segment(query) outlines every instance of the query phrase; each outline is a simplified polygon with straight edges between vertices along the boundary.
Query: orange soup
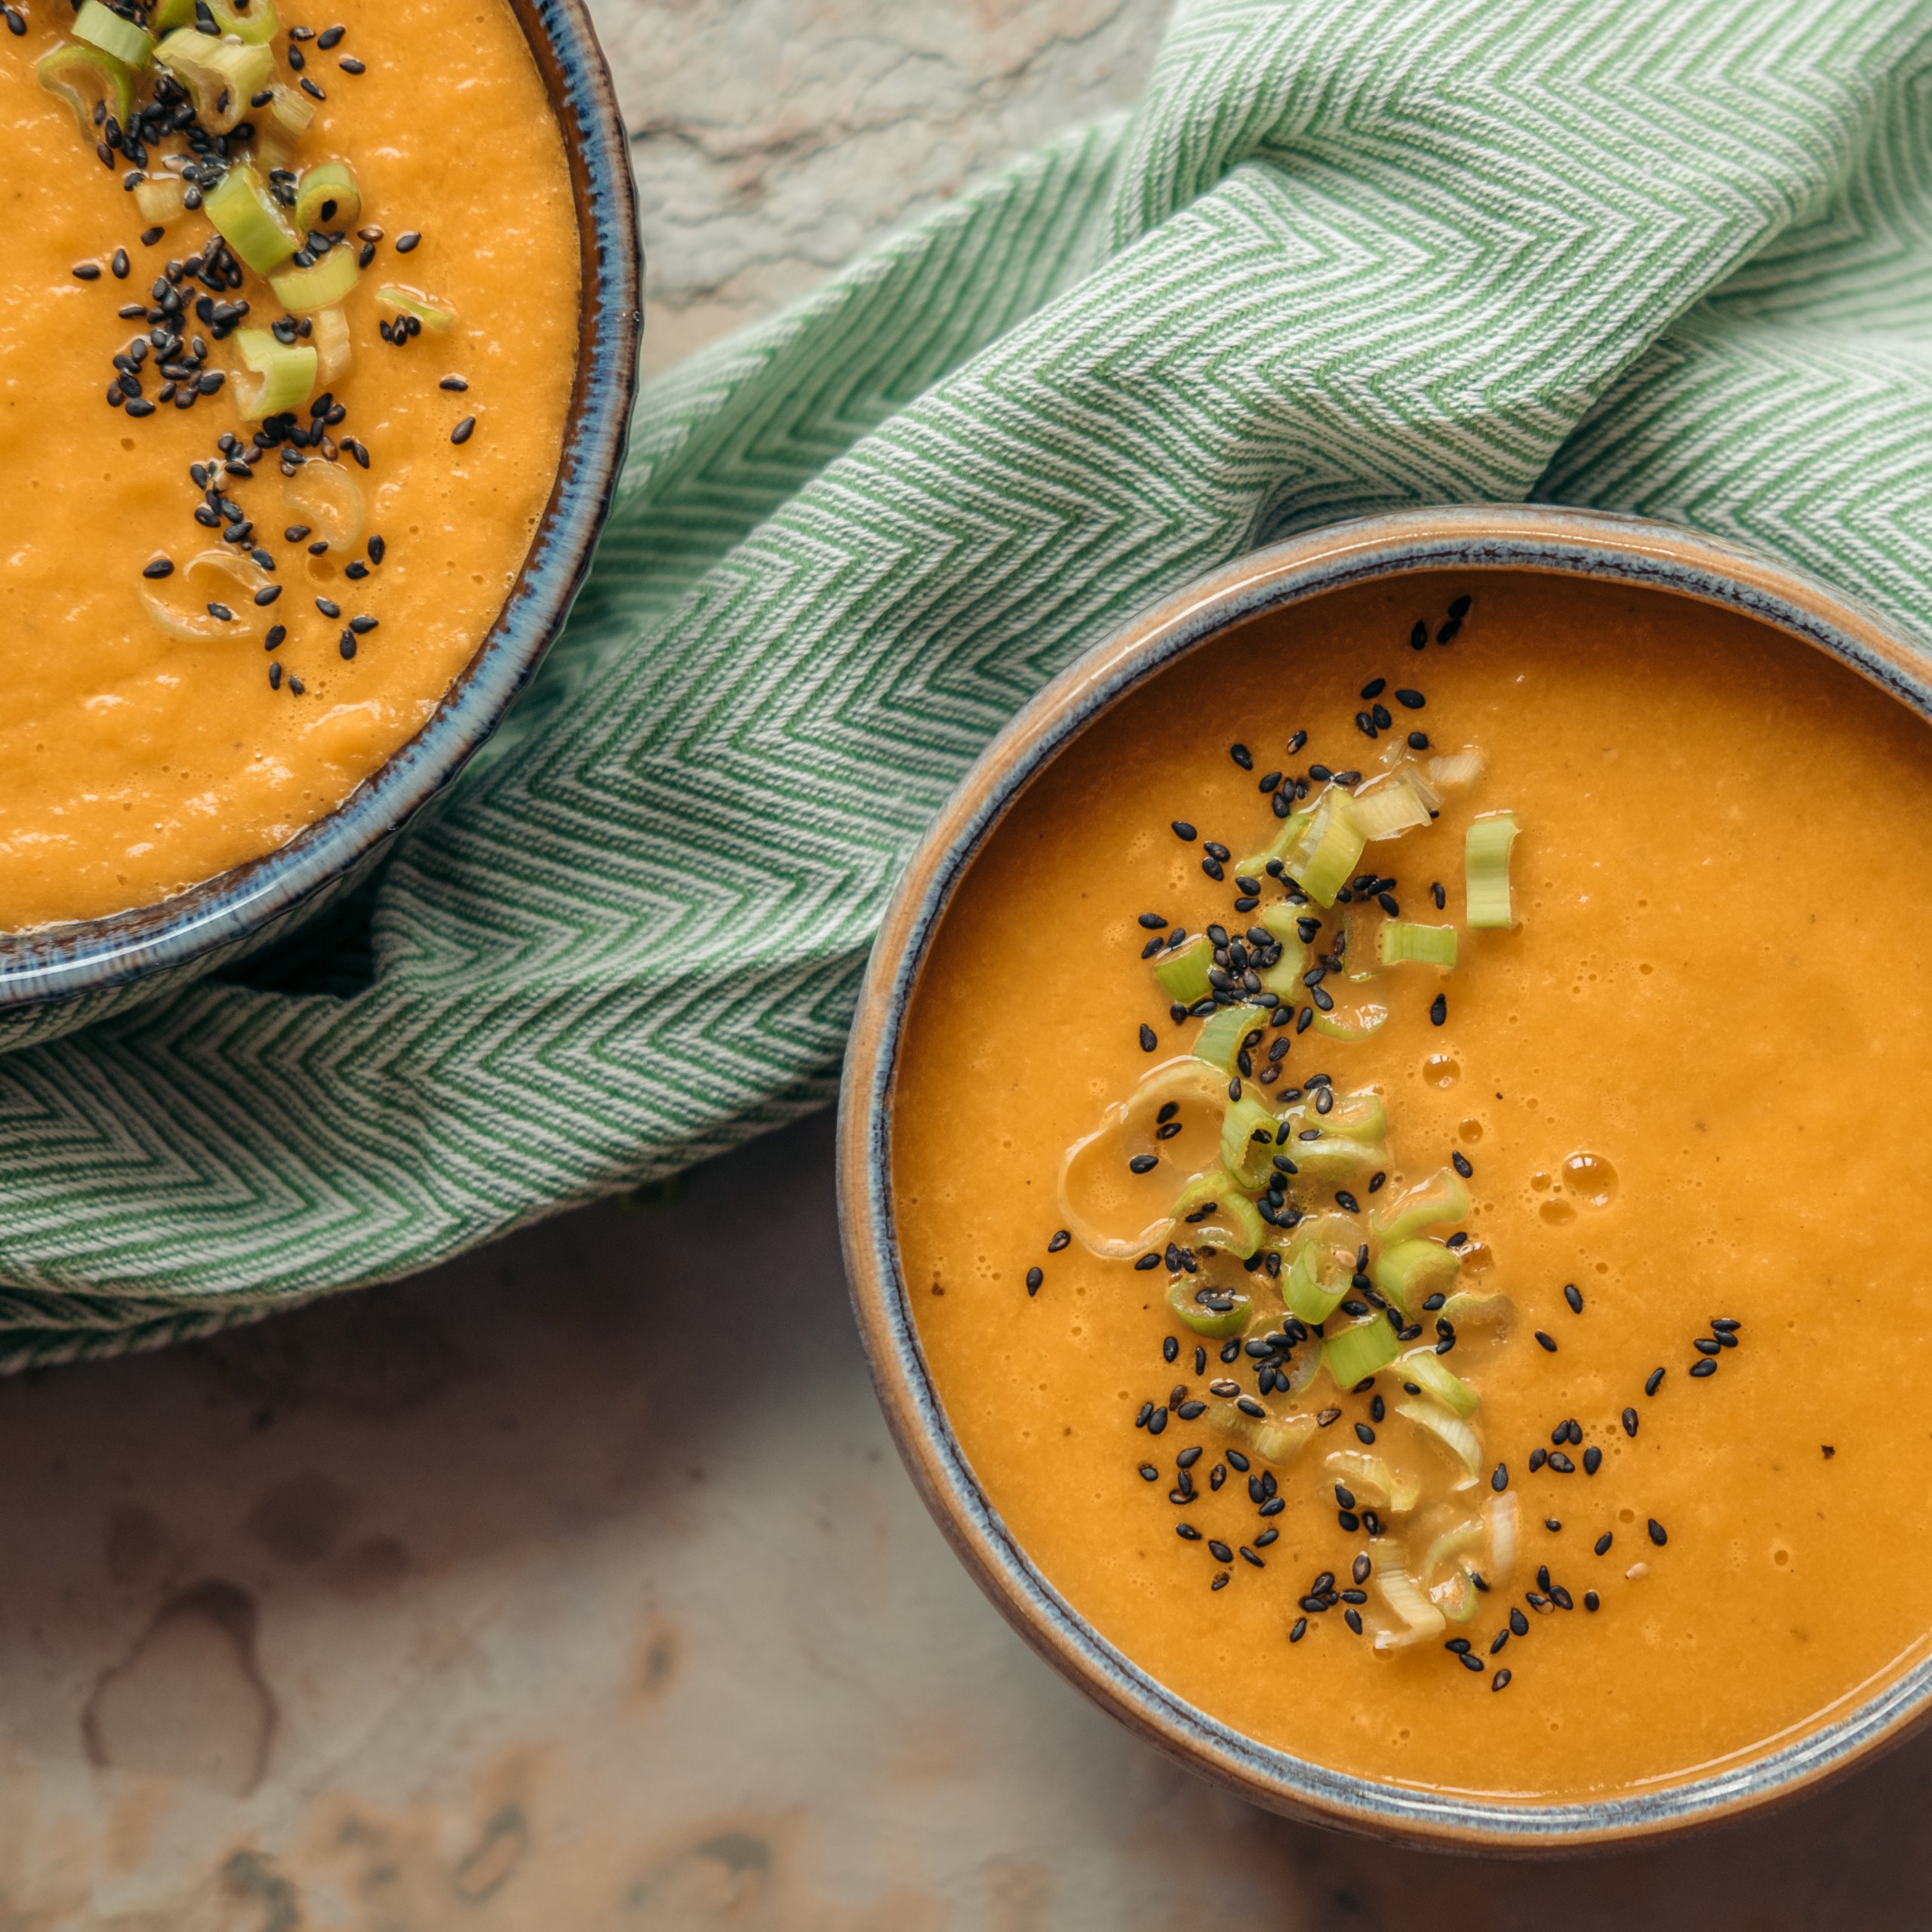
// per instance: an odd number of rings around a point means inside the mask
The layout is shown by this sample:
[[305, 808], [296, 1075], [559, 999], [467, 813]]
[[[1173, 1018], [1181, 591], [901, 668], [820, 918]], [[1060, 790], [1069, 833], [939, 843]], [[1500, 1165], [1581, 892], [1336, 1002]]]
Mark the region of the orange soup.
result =
[[17, 930], [151, 903], [275, 848], [335, 806], [419, 729], [494, 620], [521, 566], [555, 478], [574, 371], [579, 300], [578, 238], [562, 141], [528, 48], [505, 0], [346, 0], [311, 15], [294, 0], [84, 0], [81, 7], [20, 2], [0, 32], [8, 277], [0, 291], [0, 620], [9, 696], [0, 713], [0, 929]]
[[1103, 1635], [1187, 1701], [1259, 1740], [1354, 1774], [1457, 1793], [1556, 1801], [1669, 1783], [1749, 1758], [1844, 1712], [1924, 1654], [1932, 1620], [1932, 1332], [1919, 1151], [1932, 1105], [1932, 742], [1919, 721], [1846, 670], [1767, 626], [1667, 594], [1502, 571], [1405, 579], [1335, 593], [1217, 638], [1102, 715], [1030, 786], [971, 866], [944, 917], [910, 1010], [893, 1103], [894, 1212], [920, 1336], [949, 1420], [990, 1500], [1051, 1582]]

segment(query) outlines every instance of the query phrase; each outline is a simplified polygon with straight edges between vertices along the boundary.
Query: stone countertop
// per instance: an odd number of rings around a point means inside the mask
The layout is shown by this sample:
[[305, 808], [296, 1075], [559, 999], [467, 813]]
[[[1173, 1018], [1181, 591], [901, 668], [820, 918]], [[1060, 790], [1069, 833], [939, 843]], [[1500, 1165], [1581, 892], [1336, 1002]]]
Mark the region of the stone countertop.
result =
[[[897, 1464], [867, 1384], [838, 1263], [829, 1122], [815, 1121], [707, 1166], [669, 1204], [571, 1214], [406, 1286], [334, 1302], [172, 1353], [0, 1383], [0, 1932], [433, 1932], [433, 1928], [642, 1928], [645, 1932], [1158, 1932], [1232, 1921], [1311, 1932], [1918, 1932], [1932, 1919], [1932, 1736], [1781, 1815], [1666, 1850], [1534, 1866], [1407, 1854], [1272, 1819], [1176, 1768], [1059, 1682], [1007, 1629], [958, 1567]], [[1056, 127], [1131, 97], [1166, 0], [601, 0], [598, 11], [632, 127], [652, 254], [650, 356], [656, 365], [796, 294], [878, 235]], [[728, 1275], [730, 1331], [706, 1289]]]

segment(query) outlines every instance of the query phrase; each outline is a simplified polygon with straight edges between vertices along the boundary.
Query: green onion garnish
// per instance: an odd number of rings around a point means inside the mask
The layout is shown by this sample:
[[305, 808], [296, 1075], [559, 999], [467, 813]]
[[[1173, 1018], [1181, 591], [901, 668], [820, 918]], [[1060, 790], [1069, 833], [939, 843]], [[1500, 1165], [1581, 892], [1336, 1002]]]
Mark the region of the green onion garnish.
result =
[[1457, 1491], [1473, 1486], [1481, 1473], [1482, 1452], [1480, 1440], [1467, 1423], [1431, 1398], [1419, 1398], [1396, 1401], [1392, 1406], [1395, 1412], [1413, 1423], [1454, 1459], [1460, 1472], [1451, 1487]]
[[1202, 1276], [1181, 1274], [1171, 1281], [1167, 1297], [1170, 1310], [1177, 1321], [1192, 1332], [1209, 1340], [1226, 1340], [1242, 1332], [1247, 1320], [1252, 1300], [1245, 1290], [1227, 1286]]
[[1380, 1095], [1367, 1091], [1350, 1094], [1337, 1094], [1328, 1113], [1313, 1112], [1304, 1105], [1295, 1109], [1303, 1125], [1318, 1124], [1325, 1134], [1365, 1143], [1378, 1143], [1386, 1139], [1388, 1123], [1386, 1108]]
[[233, 35], [249, 45], [265, 45], [272, 42], [280, 29], [275, 0], [249, 0], [245, 7], [239, 8], [230, 4], [230, 0], [207, 0], [217, 27], [223, 35]]
[[1321, 1360], [1340, 1389], [1346, 1392], [1393, 1361], [1401, 1346], [1394, 1329], [1386, 1319], [1374, 1315], [1324, 1339], [1321, 1344]]
[[185, 183], [178, 175], [164, 174], [136, 183], [133, 195], [144, 223], [149, 226], [164, 226], [181, 216], [185, 211]]
[[454, 309], [414, 290], [393, 285], [378, 288], [375, 298], [377, 303], [417, 318], [425, 328], [439, 332], [448, 330], [455, 319]]
[[1466, 915], [1468, 924], [1475, 928], [1509, 928], [1513, 925], [1509, 871], [1509, 855], [1518, 829], [1512, 811], [1506, 811], [1480, 816], [1469, 827], [1466, 840]]
[[1380, 840], [1395, 837], [1411, 829], [1427, 826], [1430, 822], [1429, 809], [1405, 773], [1401, 772], [1373, 781], [1354, 793], [1349, 815], [1367, 840]]
[[339, 308], [328, 308], [315, 312], [312, 317], [311, 343], [318, 354], [318, 381], [321, 386], [331, 386], [349, 369], [353, 358], [347, 319]]
[[1398, 1366], [1400, 1374], [1439, 1401], [1454, 1414], [1465, 1420], [1474, 1414], [1480, 1405], [1480, 1398], [1476, 1391], [1448, 1368], [1432, 1349], [1426, 1346], [1412, 1349], [1401, 1356]]
[[194, 100], [198, 120], [211, 133], [225, 134], [234, 128], [248, 111], [251, 98], [268, 85], [273, 70], [273, 51], [266, 45], [250, 45], [235, 40], [211, 38], [190, 26], [168, 32], [155, 51], [154, 59], [189, 88]]
[[1326, 1244], [1312, 1243], [1291, 1251], [1290, 1262], [1281, 1278], [1284, 1303], [1297, 1318], [1312, 1326], [1325, 1321], [1349, 1293], [1353, 1273], [1353, 1251], [1339, 1251]]
[[1279, 1417], [1269, 1414], [1253, 1417], [1225, 1398], [1211, 1401], [1204, 1419], [1210, 1426], [1239, 1441], [1258, 1458], [1277, 1467], [1286, 1467], [1303, 1452], [1317, 1427], [1315, 1417], [1304, 1414]]
[[313, 528], [315, 535], [337, 550], [353, 549], [361, 540], [366, 525], [367, 505], [361, 487], [347, 465], [311, 460], [299, 466], [293, 476], [285, 476], [282, 485], [284, 502], [294, 519]]
[[1219, 1149], [1223, 1164], [1246, 1189], [1259, 1189], [1266, 1180], [1274, 1150], [1278, 1118], [1272, 1109], [1248, 1094], [1229, 1103], [1223, 1118]]
[[1431, 1228], [1466, 1220], [1470, 1211], [1469, 1196], [1460, 1175], [1446, 1168], [1407, 1189], [1392, 1202], [1371, 1210], [1370, 1222], [1372, 1232], [1383, 1241], [1392, 1244], [1404, 1241]]
[[1398, 1239], [1385, 1247], [1371, 1266], [1371, 1276], [1378, 1290], [1414, 1318], [1429, 1296], [1453, 1291], [1460, 1275], [1460, 1260], [1456, 1252], [1441, 1243], [1418, 1238]]
[[1401, 1626], [1398, 1629], [1379, 1631], [1374, 1641], [1377, 1651], [1407, 1647], [1438, 1637], [1446, 1625], [1441, 1611], [1421, 1592], [1407, 1572], [1404, 1551], [1400, 1542], [1385, 1538], [1380, 1542], [1374, 1561], [1374, 1578], [1378, 1595]]
[[[1244, 1260], [1260, 1249], [1266, 1231], [1255, 1206], [1242, 1192], [1235, 1177], [1217, 1167], [1195, 1177], [1186, 1184], [1173, 1207], [1172, 1217], [1180, 1226], [1180, 1238], [1195, 1244], [1219, 1246]], [[1209, 1209], [1199, 1220], [1189, 1223], [1189, 1217]]]
[[1364, 1002], [1352, 1016], [1334, 1011], [1314, 1010], [1312, 1025], [1315, 1031], [1343, 1043], [1358, 1043], [1372, 1036], [1387, 1021], [1389, 1009], [1377, 1002]]
[[231, 168], [215, 189], [208, 194], [204, 205], [209, 219], [238, 257], [256, 272], [266, 275], [296, 251], [297, 240], [254, 167], [244, 163]]
[[245, 364], [260, 380], [251, 388], [239, 380], [232, 386], [238, 410], [245, 419], [256, 420], [281, 414], [302, 406], [314, 392], [318, 364], [317, 352], [306, 344], [283, 344], [267, 329], [244, 328], [237, 331], [235, 339]]
[[1379, 934], [1379, 956], [1384, 966], [1418, 961], [1448, 971], [1457, 963], [1457, 935], [1454, 928], [1392, 919], [1383, 922]]
[[1269, 1017], [1269, 1009], [1245, 1004], [1220, 1008], [1205, 1020], [1192, 1049], [1194, 1057], [1232, 1073], [1237, 1055], [1247, 1035], [1267, 1026]]
[[124, 128], [131, 121], [135, 97], [131, 75], [124, 63], [95, 47], [66, 42], [43, 55], [36, 64], [36, 73], [42, 87], [69, 103], [82, 138], [92, 147], [97, 137], [93, 116], [98, 103]]
[[297, 226], [300, 231], [347, 229], [359, 219], [363, 202], [358, 180], [347, 163], [328, 161], [303, 171], [299, 180], [294, 213]]
[[142, 28], [110, 10], [99, 0], [85, 0], [72, 25], [76, 38], [98, 48], [136, 72], [146, 68], [153, 55], [155, 43], [152, 36]]
[[1283, 855], [1284, 866], [1314, 900], [1325, 908], [1333, 906], [1336, 895], [1356, 868], [1366, 840], [1351, 815], [1349, 795], [1343, 787], [1331, 785], [1323, 792], [1313, 814], [1291, 851]]
[[309, 267], [285, 267], [270, 275], [270, 286], [278, 300], [292, 314], [303, 314], [339, 305], [354, 288], [361, 274], [354, 250], [343, 245], [333, 249]]
[[1171, 1001], [1189, 1006], [1207, 995], [1211, 989], [1208, 975], [1212, 964], [1213, 945], [1204, 935], [1198, 935], [1161, 955], [1152, 963], [1154, 976]]
[[268, 112], [287, 134], [298, 137], [306, 131], [312, 122], [317, 110], [315, 101], [299, 91], [278, 82], [272, 85], [272, 97]]
[[1420, 1498], [1420, 1484], [1411, 1472], [1398, 1471], [1383, 1456], [1364, 1451], [1335, 1451], [1324, 1457], [1324, 1467], [1353, 1493], [1358, 1504], [1392, 1515], [1404, 1515], [1414, 1510]]

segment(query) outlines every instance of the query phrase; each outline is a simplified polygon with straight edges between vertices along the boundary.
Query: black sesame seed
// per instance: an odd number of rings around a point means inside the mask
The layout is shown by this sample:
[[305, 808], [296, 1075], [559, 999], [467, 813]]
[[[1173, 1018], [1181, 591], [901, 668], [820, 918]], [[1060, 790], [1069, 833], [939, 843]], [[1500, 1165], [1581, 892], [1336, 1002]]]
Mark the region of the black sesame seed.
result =
[[1176, 1534], [1183, 1540], [1191, 1541], [1201, 1541], [1201, 1533], [1191, 1524], [1183, 1522], [1176, 1524]]
[[1291, 1644], [1298, 1643], [1306, 1634], [1307, 1628], [1307, 1618], [1304, 1616], [1298, 1618], [1291, 1629], [1288, 1635], [1288, 1640]]
[[[444, 390], [453, 392], [466, 392], [469, 385], [465, 379], [458, 375], [451, 374], [441, 379], [438, 386]], [[1186, 835], [1191, 839], [1193, 834], [1190, 832]]]
[[1583, 1467], [1586, 1475], [1594, 1475], [1601, 1464], [1602, 1452], [1600, 1447], [1592, 1445], [1585, 1450], [1583, 1456]]
[[1459, 1150], [1452, 1151], [1451, 1161], [1456, 1171], [1465, 1179], [1472, 1177], [1472, 1165]]
[[75, 265], [72, 272], [75, 278], [86, 281], [92, 281], [100, 278], [102, 271], [98, 263], [86, 263]]
[[397, 238], [395, 245], [397, 252], [403, 254], [411, 252], [418, 246], [422, 238], [420, 232], [409, 231], [400, 235]]
[[1460, 630], [1460, 621], [1452, 617], [1439, 627], [1436, 633], [1435, 641], [1439, 645], [1446, 645], [1451, 642]]
[[271, 689], [279, 689], [281, 682], [283, 668], [280, 660], [274, 660], [268, 668], [268, 681]]
[[171, 574], [175, 567], [171, 560], [164, 557], [156, 557], [143, 567], [142, 574], [144, 578], [152, 580], [163, 579]]
[[1547, 1457], [1547, 1466], [1558, 1474], [1566, 1475], [1575, 1472], [1575, 1465], [1563, 1451], [1552, 1451]]
[[110, 263], [111, 272], [117, 279], [126, 279], [130, 272], [130, 260], [125, 248], [116, 248]]
[[1586, 1592], [1583, 1601], [1586, 1611], [1594, 1614], [1600, 1608], [1600, 1598], [1595, 1589]]
[[285, 626], [278, 624], [272, 626], [265, 635], [264, 647], [266, 651], [273, 651], [285, 640], [287, 633]]
[[1538, 1330], [1534, 1331], [1534, 1338], [1539, 1345], [1548, 1352], [1556, 1352], [1558, 1344], [1544, 1331]]
[[1051, 1238], [1047, 1245], [1047, 1251], [1051, 1254], [1061, 1251], [1069, 1245], [1071, 1238], [1070, 1231], [1063, 1229], [1057, 1231]]
[[254, 593], [254, 601], [257, 607], [266, 607], [275, 602], [281, 595], [283, 586], [278, 584], [271, 584], [261, 588]]
[[1613, 1534], [1607, 1531], [1599, 1537], [1593, 1546], [1595, 1554], [1598, 1556], [1606, 1554], [1611, 1547], [1613, 1541]]
[[1511, 1632], [1516, 1637], [1521, 1638], [1528, 1635], [1529, 1626], [1527, 1620], [1521, 1611], [1512, 1607], [1509, 1614], [1509, 1623]]
[[1158, 1253], [1152, 1253], [1141, 1256], [1134, 1263], [1137, 1271], [1146, 1272], [1157, 1267], [1161, 1264], [1161, 1257]]
[[1540, 1469], [1547, 1460], [1547, 1452], [1540, 1446], [1531, 1451], [1528, 1461], [1529, 1470], [1533, 1473]]
[[1394, 694], [1398, 703], [1405, 708], [1412, 710], [1419, 710], [1425, 707], [1426, 700], [1423, 694], [1413, 689], [1398, 688]]
[[1692, 1365], [1689, 1372], [1693, 1379], [1705, 1379], [1715, 1374], [1717, 1364], [1714, 1360], [1701, 1360]]
[[1666, 1371], [1660, 1367], [1654, 1370], [1646, 1380], [1644, 1386], [1644, 1392], [1647, 1396], [1654, 1396], [1664, 1377]]
[[1358, 1422], [1354, 1425], [1355, 1432], [1358, 1440], [1365, 1444], [1372, 1444], [1377, 1439], [1374, 1430], [1367, 1424]]
[[1509, 1480], [1506, 1463], [1499, 1463], [1492, 1473], [1490, 1484], [1493, 1491], [1500, 1493], [1507, 1490]]
[[331, 600], [325, 597], [318, 595], [315, 600], [316, 609], [325, 617], [333, 620], [340, 616], [340, 607]]
[[1647, 1533], [1653, 1544], [1660, 1548], [1668, 1543], [1668, 1534], [1663, 1526], [1653, 1517], [1647, 1521]]
[[205, 607], [209, 614], [220, 621], [231, 622], [234, 620], [234, 614], [229, 608], [222, 603], [211, 601]]
[[1440, 1026], [1445, 1023], [1447, 1014], [1446, 996], [1439, 992], [1432, 1002], [1429, 1010], [1429, 1017], [1432, 1024]]
[[1236, 743], [1229, 746], [1229, 755], [1235, 763], [1242, 770], [1251, 771], [1253, 768], [1252, 754], [1244, 743]]
[[1029, 1297], [1036, 1294], [1043, 1281], [1043, 1272], [1037, 1265], [1028, 1269], [1025, 1279], [1026, 1286]]

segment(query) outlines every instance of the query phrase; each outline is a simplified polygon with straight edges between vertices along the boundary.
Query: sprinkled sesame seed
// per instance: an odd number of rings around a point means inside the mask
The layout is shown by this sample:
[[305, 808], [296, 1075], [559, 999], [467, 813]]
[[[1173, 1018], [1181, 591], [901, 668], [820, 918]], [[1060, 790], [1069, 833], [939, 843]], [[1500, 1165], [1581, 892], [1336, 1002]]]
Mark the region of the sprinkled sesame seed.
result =
[[1070, 1232], [1064, 1228], [1055, 1232], [1047, 1243], [1047, 1251], [1051, 1254], [1060, 1252], [1068, 1246], [1071, 1238]]
[[175, 567], [171, 560], [165, 557], [156, 557], [143, 567], [142, 574], [144, 578], [152, 580], [164, 579], [172, 574]]
[[462, 419], [451, 431], [450, 440], [453, 445], [460, 445], [465, 444], [469, 440], [475, 430], [476, 419], [472, 416]]
[[1557, 1344], [1545, 1331], [1537, 1330], [1534, 1331], [1535, 1341], [1546, 1352], [1553, 1353], [1557, 1352]]
[[1654, 1396], [1665, 1377], [1666, 1370], [1660, 1366], [1653, 1371], [1645, 1381], [1644, 1392], [1647, 1396]]
[[420, 232], [411, 231], [400, 235], [394, 245], [398, 253], [405, 254], [414, 251], [420, 244], [422, 238]]
[[272, 605], [278, 600], [282, 593], [283, 586], [278, 584], [272, 584], [261, 588], [254, 593], [254, 601], [257, 607], [264, 607]]
[[1429, 1008], [1429, 1018], [1433, 1025], [1441, 1026], [1445, 1023], [1447, 1015], [1446, 995], [1438, 992], [1433, 1000]]
[[75, 265], [72, 272], [75, 278], [85, 281], [92, 281], [100, 278], [102, 271], [99, 264], [93, 263], [84, 263]]

